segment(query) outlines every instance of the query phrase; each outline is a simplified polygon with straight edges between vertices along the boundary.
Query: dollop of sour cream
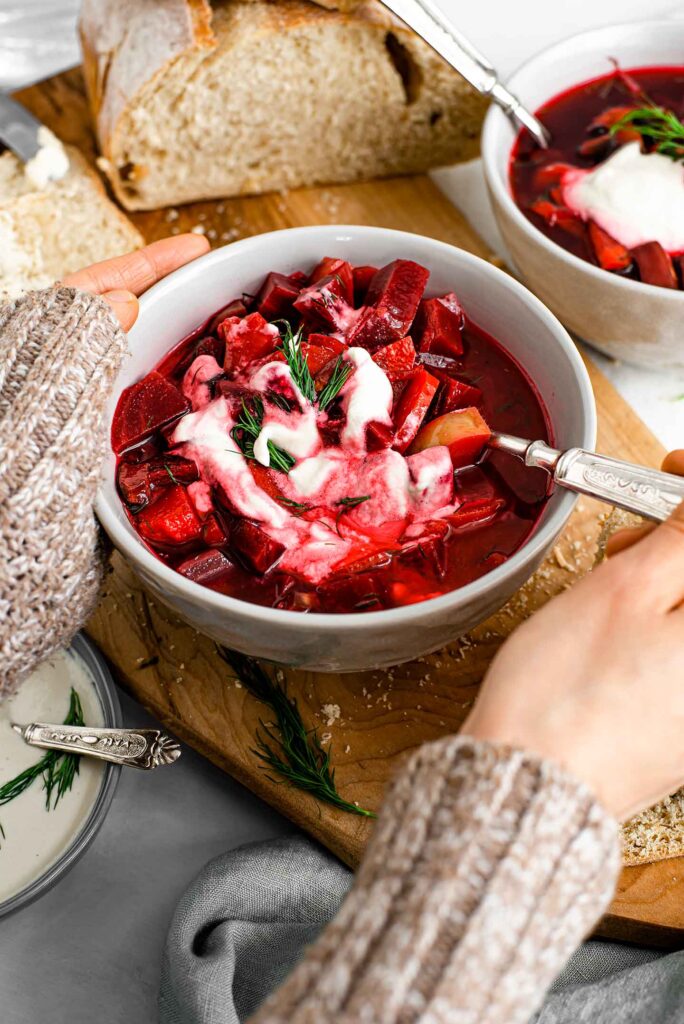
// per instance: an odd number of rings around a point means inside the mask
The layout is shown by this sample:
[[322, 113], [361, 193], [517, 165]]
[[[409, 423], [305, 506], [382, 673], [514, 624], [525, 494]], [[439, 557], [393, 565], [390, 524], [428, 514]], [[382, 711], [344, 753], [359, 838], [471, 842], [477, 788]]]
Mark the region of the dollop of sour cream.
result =
[[[207, 382], [221, 372], [213, 356], [198, 356], [186, 373], [182, 388], [194, 410], [180, 420], [173, 434], [173, 444], [182, 446], [182, 455], [195, 461], [202, 479], [188, 489], [201, 515], [211, 509], [211, 487], [219, 489], [228, 505], [238, 514], [259, 523], [264, 532], [285, 547], [278, 567], [316, 585], [357, 552], [397, 543], [409, 523], [420, 536], [420, 524], [456, 510], [453, 473], [449, 450], [441, 446], [407, 457], [390, 448], [368, 452], [367, 429], [372, 422], [390, 426], [393, 395], [390, 380], [365, 349], [351, 347], [343, 356], [353, 369], [338, 395], [344, 418], [338, 445], [325, 444], [322, 429], [329, 425], [329, 416], [304, 398], [285, 362], [271, 361], [235, 380], [235, 385], [262, 397], [263, 413], [259, 435], [254, 441], [254, 463], [269, 466], [269, 440], [286, 451], [296, 460], [289, 472], [275, 474], [282, 501], [263, 490], [232, 434], [237, 416], [225, 394], [214, 397]], [[286, 405], [273, 400], [274, 394], [288, 397]], [[309, 518], [301, 514], [302, 508], [313, 511]]]
[[25, 175], [36, 189], [44, 190], [50, 181], [57, 181], [65, 177], [69, 170], [70, 165], [68, 156], [60, 140], [46, 126], [40, 126], [37, 136], [39, 148], [34, 157], [25, 164]]
[[623, 146], [601, 164], [590, 170], [574, 168], [566, 171], [561, 184], [564, 203], [585, 220], [593, 220], [610, 235], [627, 248], [654, 241], [659, 242], [668, 253], [684, 252], [684, 164], [659, 153], [643, 153], [636, 141]]

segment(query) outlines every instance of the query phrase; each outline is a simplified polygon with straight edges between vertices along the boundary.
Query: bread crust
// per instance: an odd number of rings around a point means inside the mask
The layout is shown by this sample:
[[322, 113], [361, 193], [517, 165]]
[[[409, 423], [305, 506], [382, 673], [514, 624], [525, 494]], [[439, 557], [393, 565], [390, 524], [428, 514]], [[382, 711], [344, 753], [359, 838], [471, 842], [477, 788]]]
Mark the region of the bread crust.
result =
[[125, 109], [142, 87], [180, 56], [192, 51], [212, 49], [217, 43], [212, 28], [212, 10], [208, 0], [118, 0], [114, 4], [100, 0], [83, 0], [79, 25], [86, 85], [103, 156], [109, 158], [117, 124]]

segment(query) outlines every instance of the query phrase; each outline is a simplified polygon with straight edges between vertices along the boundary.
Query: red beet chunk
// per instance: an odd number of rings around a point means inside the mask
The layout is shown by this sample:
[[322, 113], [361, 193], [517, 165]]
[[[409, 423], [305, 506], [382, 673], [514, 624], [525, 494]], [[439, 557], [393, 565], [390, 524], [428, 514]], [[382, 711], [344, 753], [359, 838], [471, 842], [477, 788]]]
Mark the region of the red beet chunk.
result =
[[449, 449], [454, 468], [470, 465], [479, 457], [491, 436], [491, 430], [475, 406], [449, 413], [431, 421], [424, 426], [417, 435], [411, 447], [412, 454], [431, 447], [444, 445]]
[[354, 304], [354, 273], [350, 262], [340, 259], [325, 257], [317, 266], [311, 274], [310, 283], [314, 284], [327, 277], [337, 278], [340, 285], [340, 294], [350, 306]]
[[550, 228], [558, 227], [574, 235], [583, 237], [585, 233], [585, 224], [571, 209], [553, 203], [548, 200], [538, 199], [529, 206], [530, 212], [534, 213], [543, 219]]
[[450, 530], [449, 524], [442, 519], [425, 524], [422, 534], [419, 538], [412, 538], [403, 543], [401, 555], [402, 561], [412, 564], [419, 569], [424, 568], [426, 560], [438, 576], [443, 577], [446, 572], [448, 561], [446, 538]]
[[300, 288], [291, 278], [279, 273], [271, 272], [267, 276], [255, 299], [255, 306], [258, 312], [267, 320], [291, 316], [293, 304], [300, 292]]
[[563, 162], [552, 162], [542, 166], [535, 171], [533, 180], [536, 187], [541, 191], [559, 185], [566, 171], [572, 168], [570, 164]]
[[628, 114], [632, 113], [635, 109], [634, 105], [623, 105], [621, 106], [613, 106], [605, 109], [592, 119], [587, 128], [587, 133], [592, 134], [598, 129], [609, 129]]
[[303, 289], [294, 304], [294, 308], [301, 314], [307, 324], [317, 325], [322, 324], [341, 331], [349, 321], [353, 312], [352, 308], [345, 298], [345, 287], [338, 277], [329, 275]]
[[346, 350], [348, 346], [342, 341], [335, 337], [330, 335], [313, 332], [308, 335], [307, 340], [307, 344], [323, 347], [328, 349], [334, 354], [340, 354]]
[[393, 447], [400, 452], [404, 452], [414, 439], [426, 415], [438, 386], [438, 381], [421, 367], [412, 371], [393, 412], [393, 417], [395, 428], [395, 435]]
[[416, 354], [412, 339], [408, 336], [374, 351], [373, 359], [385, 372], [389, 377], [406, 373], [413, 369], [415, 362]]
[[218, 334], [226, 343], [224, 367], [228, 372], [234, 372], [245, 367], [255, 360], [267, 356], [275, 350], [279, 342], [279, 335], [276, 329], [267, 323], [263, 316], [257, 311], [243, 318], [233, 317], [228, 318], [219, 325]]
[[467, 466], [454, 474], [456, 501], [461, 504], [459, 510], [464, 509], [472, 505], [480, 505], [494, 500], [500, 497], [500, 493], [492, 480], [480, 466]]
[[316, 377], [331, 361], [335, 362], [339, 356], [347, 347], [344, 343], [333, 337], [323, 334], [311, 333], [306, 342], [302, 344], [301, 349], [312, 376]]
[[230, 560], [219, 550], [206, 550], [179, 564], [177, 571], [187, 578], [199, 584], [208, 585], [220, 578], [234, 571], [234, 567]]
[[476, 524], [482, 525], [488, 522], [498, 514], [504, 507], [506, 503], [502, 497], [487, 501], [475, 502], [462, 507], [453, 515], [448, 518], [453, 530], [456, 531], [464, 527]]
[[370, 283], [366, 298], [366, 309], [348, 338], [349, 344], [360, 345], [371, 350], [390, 343], [407, 335], [415, 317], [429, 277], [429, 270], [410, 260], [396, 260], [376, 272]]
[[246, 519], [238, 519], [231, 525], [230, 534], [230, 546], [253, 571], [261, 575], [265, 574], [279, 559], [285, 550], [285, 546], [274, 540], [258, 525]]
[[392, 559], [391, 553], [386, 551], [374, 551], [359, 556], [358, 552], [352, 552], [347, 558], [335, 566], [335, 572], [347, 575], [353, 575], [358, 573], [369, 572], [375, 569], [383, 568], [389, 565]]
[[112, 449], [118, 454], [148, 437], [163, 425], [183, 414], [189, 407], [187, 402], [179, 390], [158, 372], [153, 371], [140, 381], [124, 390], [119, 399], [114, 416], [111, 435]]
[[479, 404], [482, 399], [482, 393], [480, 389], [451, 376], [440, 368], [431, 367], [431, 372], [441, 382], [431, 412], [434, 417], [440, 416], [452, 411]]
[[677, 289], [678, 285], [676, 276], [672, 261], [667, 253], [658, 242], [649, 242], [636, 247], [631, 250], [631, 254], [638, 267], [641, 282], [662, 287]]
[[366, 428], [366, 447], [369, 452], [385, 449], [390, 447], [394, 439], [394, 434], [390, 427], [383, 423], [375, 421], [371, 421]]
[[352, 575], [344, 575], [334, 576], [319, 586], [318, 590], [326, 606], [357, 612], [382, 608], [383, 588], [380, 580], [371, 573], [366, 572]]
[[124, 500], [129, 507], [137, 508], [149, 504], [156, 492], [176, 484], [186, 484], [197, 480], [199, 476], [196, 464], [190, 460], [169, 454], [151, 459], [150, 461], [136, 464], [124, 462], [120, 463], [118, 470], [117, 481], [120, 492]]
[[202, 525], [184, 487], [176, 485], [162, 493], [154, 503], [136, 515], [135, 520], [138, 531], [143, 538], [154, 544], [165, 546], [174, 546], [186, 544], [197, 540], [201, 537]]
[[283, 497], [279, 484], [282, 475], [277, 471], [264, 466], [254, 461], [250, 461], [249, 467], [256, 484], [267, 494], [273, 499], [278, 500]]
[[618, 272], [627, 270], [632, 265], [632, 260], [628, 251], [625, 247], [606, 232], [595, 222], [590, 221], [588, 227], [590, 241], [599, 266], [605, 270]]
[[418, 347], [421, 352], [446, 356], [452, 358], [456, 358], [463, 354], [463, 343], [462, 334], [465, 321], [462, 308], [454, 293], [450, 293], [443, 297], [428, 299], [421, 302], [413, 331], [418, 341]]
[[223, 321], [232, 317], [236, 317], [243, 318], [247, 313], [247, 307], [242, 299], [237, 299], [232, 301], [216, 313], [208, 325], [207, 329], [209, 334], [217, 334], [219, 326]]
[[295, 271], [289, 275], [287, 275], [290, 281], [301, 289], [308, 281], [308, 275], [302, 271]]
[[377, 272], [377, 268], [369, 265], [361, 265], [353, 268], [354, 303], [357, 307], [364, 304], [371, 281]]
[[225, 345], [217, 337], [209, 336], [202, 339], [197, 345], [193, 353], [193, 360], [198, 357], [204, 355], [211, 355], [221, 365], [224, 359]]
[[202, 538], [205, 544], [211, 547], [221, 547], [227, 543], [227, 536], [222, 526], [214, 514], [210, 514], [203, 524], [202, 531]]
[[616, 137], [609, 133], [589, 138], [582, 142], [577, 148], [578, 155], [586, 159], [591, 160], [597, 163], [604, 160], [614, 151], [618, 148], [618, 143]]

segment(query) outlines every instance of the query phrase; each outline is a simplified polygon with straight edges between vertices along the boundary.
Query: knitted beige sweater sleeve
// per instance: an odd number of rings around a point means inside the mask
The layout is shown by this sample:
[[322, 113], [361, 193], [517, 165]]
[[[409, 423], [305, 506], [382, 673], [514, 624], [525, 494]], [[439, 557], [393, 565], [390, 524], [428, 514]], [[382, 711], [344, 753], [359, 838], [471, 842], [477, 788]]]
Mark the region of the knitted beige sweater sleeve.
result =
[[109, 307], [102, 300], [70, 288], [60, 287], [32, 293], [0, 309], [0, 540], [3, 547], [0, 558], [0, 699], [12, 692], [37, 663], [71, 638], [85, 621], [95, 602], [103, 566], [93, 508], [105, 441], [102, 425], [103, 409], [126, 348], [125, 337]]
[[292, 975], [251, 1020], [255, 1024], [525, 1024], [539, 1006], [549, 985], [606, 907], [614, 891], [619, 865], [618, 827], [585, 787], [554, 765], [524, 753], [453, 736], [425, 746], [414, 754], [391, 788], [356, 881], [341, 910]]

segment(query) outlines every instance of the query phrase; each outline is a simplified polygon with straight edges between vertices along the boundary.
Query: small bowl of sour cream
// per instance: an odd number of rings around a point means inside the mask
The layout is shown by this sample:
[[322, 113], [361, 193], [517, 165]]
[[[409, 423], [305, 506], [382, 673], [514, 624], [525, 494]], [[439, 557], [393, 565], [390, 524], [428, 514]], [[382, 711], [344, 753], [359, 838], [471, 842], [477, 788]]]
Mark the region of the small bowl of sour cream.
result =
[[120, 767], [81, 757], [73, 781], [55, 804], [55, 790], [48, 809], [43, 774], [37, 775], [24, 789], [20, 783], [11, 787], [16, 795], [7, 800], [10, 784], [21, 778], [44, 758], [46, 751], [28, 745], [12, 728], [12, 723], [26, 724], [30, 722], [63, 723], [68, 714], [73, 692], [77, 695], [85, 724], [95, 727], [115, 727], [121, 724], [121, 711], [113, 680], [104, 660], [92, 643], [79, 633], [68, 649], [59, 652], [40, 665], [22, 685], [17, 694], [0, 705], [0, 917], [10, 914], [32, 902], [55, 885], [86, 851], [104, 821], [114, 795], [120, 772]]
[[482, 148], [485, 176], [495, 215], [512, 263], [528, 285], [571, 331], [609, 356], [653, 368], [684, 368], [681, 325], [684, 314], [684, 160], [664, 152], [659, 141], [646, 134], [638, 112], [673, 110], [680, 119], [684, 111], [684, 21], [673, 19], [611, 26], [573, 36], [546, 49], [525, 63], [510, 79], [510, 88], [551, 128], [551, 150], [536, 152], [528, 137], [518, 135], [502, 111], [492, 107], [484, 124]]

